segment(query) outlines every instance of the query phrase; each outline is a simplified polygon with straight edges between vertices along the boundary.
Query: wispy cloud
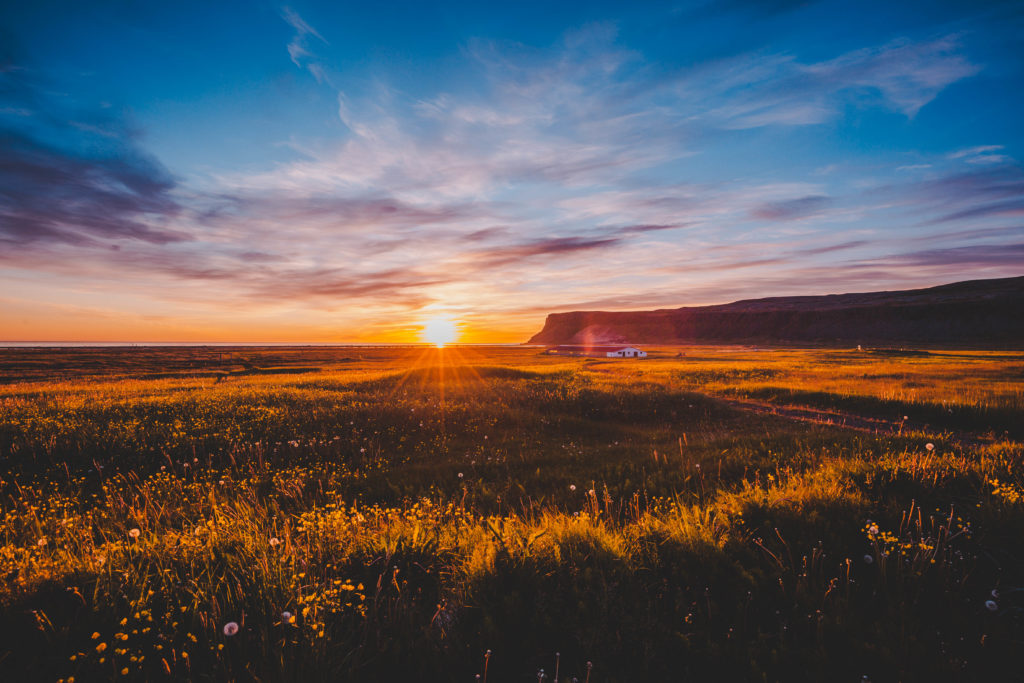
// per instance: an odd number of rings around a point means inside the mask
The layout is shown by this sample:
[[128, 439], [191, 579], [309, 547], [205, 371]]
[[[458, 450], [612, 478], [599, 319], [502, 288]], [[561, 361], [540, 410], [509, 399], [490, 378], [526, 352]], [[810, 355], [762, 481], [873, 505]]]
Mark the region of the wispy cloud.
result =
[[0, 67], [0, 94], [19, 111], [13, 116], [0, 117], [0, 243], [6, 246], [5, 252], [31, 245], [61, 244], [119, 249], [123, 240], [162, 244], [189, 239], [187, 234], [173, 227], [173, 220], [183, 209], [174, 193], [178, 181], [138, 144], [131, 129], [109, 112], [81, 111], [61, 105], [32, 79], [29, 70], [12, 61]]
[[959, 52], [960, 47], [955, 35], [927, 42], [896, 41], [880, 46], [855, 50], [826, 61], [805, 63], [788, 54], [743, 55], [707, 67], [690, 78], [690, 88], [708, 102], [719, 103], [706, 113], [709, 124], [736, 129], [747, 129], [768, 126], [796, 126], [821, 124], [836, 119], [846, 104], [861, 106], [881, 106], [912, 117], [949, 85], [978, 73], [980, 69]]
[[956, 266], [961, 269], [978, 268], [990, 268], [1002, 266], [1017, 266], [1024, 261], [1024, 243], [1012, 243], [993, 245], [977, 245], [913, 251], [896, 255], [886, 259], [880, 259], [881, 263], [897, 264], [913, 266]]
[[289, 7], [283, 7], [282, 15], [286, 22], [295, 29], [295, 34], [287, 47], [288, 53], [293, 63], [298, 67], [308, 69], [318, 82], [324, 82], [326, 78], [325, 72], [321, 63], [315, 59], [310, 44], [310, 39], [314, 38], [325, 44], [329, 44], [318, 31], [307, 23], [299, 14]]
[[755, 208], [752, 212], [753, 217], [769, 220], [793, 220], [807, 218], [819, 214], [821, 210], [829, 205], [830, 201], [829, 197], [812, 195], [784, 201], [763, 204]]
[[161, 244], [188, 239], [186, 234], [167, 224], [181, 209], [171, 193], [175, 183], [160, 166], [146, 157], [129, 154], [107, 158], [75, 154], [8, 131], [0, 131], [0, 223], [0, 242], [7, 242], [9, 247], [38, 243], [63, 243], [75, 245], [98, 245], [118, 247], [117, 241], [126, 239]]
[[980, 67], [970, 62], [960, 53], [961, 45], [956, 36], [948, 36], [934, 41], [920, 42], [900, 40], [878, 47], [857, 50], [827, 61], [807, 66], [805, 70], [821, 82], [832, 82], [839, 91], [848, 88], [864, 88], [880, 92], [888, 106], [910, 117], [915, 116], [920, 109], [931, 101], [944, 89], [953, 83], [978, 73]]
[[1005, 148], [1003, 145], [982, 145], [956, 151], [949, 154], [946, 158], [953, 159], [961, 159], [970, 164], [1003, 164], [1011, 161], [1010, 157], [999, 152]]

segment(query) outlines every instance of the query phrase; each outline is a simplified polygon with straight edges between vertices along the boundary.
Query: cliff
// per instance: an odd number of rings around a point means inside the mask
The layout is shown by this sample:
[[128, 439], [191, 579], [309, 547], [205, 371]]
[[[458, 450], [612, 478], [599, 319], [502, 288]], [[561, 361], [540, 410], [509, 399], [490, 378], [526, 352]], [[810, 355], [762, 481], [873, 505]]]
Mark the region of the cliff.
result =
[[1024, 277], [999, 279], [968, 281], [924, 289], [816, 296], [777, 297], [739, 301], [721, 305], [627, 312], [582, 311], [549, 314], [542, 330], [527, 342], [535, 344], [629, 343], [640, 344], [727, 343], [800, 343], [968, 345], [1024, 347]]

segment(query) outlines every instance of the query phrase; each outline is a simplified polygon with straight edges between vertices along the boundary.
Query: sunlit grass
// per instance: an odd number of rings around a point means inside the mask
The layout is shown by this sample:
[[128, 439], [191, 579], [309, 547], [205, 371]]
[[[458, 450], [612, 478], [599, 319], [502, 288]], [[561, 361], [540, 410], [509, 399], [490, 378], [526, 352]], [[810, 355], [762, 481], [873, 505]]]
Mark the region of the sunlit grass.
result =
[[[553, 358], [534, 349], [485, 351], [449, 348], [378, 351], [296, 372], [142, 378], [105, 371], [68, 380], [13, 382], [0, 386], [0, 514], [0, 658], [16, 679], [470, 680], [487, 665], [491, 681], [530, 679], [542, 668], [585, 680], [751, 679], [783, 680], [943, 678], [955, 670], [970, 678], [997, 678], [1015, 658], [1021, 631], [1024, 515], [1024, 448], [1006, 424], [1021, 424], [1022, 356], [964, 353], [896, 358], [848, 351], [663, 351], [640, 363]], [[908, 412], [914, 427], [875, 435], [750, 412], [716, 397], [832, 407], [853, 412]]]

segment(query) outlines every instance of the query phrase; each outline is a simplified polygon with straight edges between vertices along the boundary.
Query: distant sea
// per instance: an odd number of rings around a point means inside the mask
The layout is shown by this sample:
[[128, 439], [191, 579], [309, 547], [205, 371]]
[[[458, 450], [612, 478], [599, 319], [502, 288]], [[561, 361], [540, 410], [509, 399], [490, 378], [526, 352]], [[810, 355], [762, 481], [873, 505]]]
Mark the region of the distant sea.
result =
[[[109, 341], [105, 342], [85, 341], [0, 341], [0, 348], [110, 348], [133, 347], [141, 348], [150, 347], [298, 347], [321, 348], [325, 347], [342, 348], [384, 348], [407, 347], [428, 347], [434, 345], [426, 343], [312, 343], [290, 342], [131, 342]], [[544, 345], [536, 345], [509, 343], [472, 344], [454, 343], [445, 346], [454, 347], [496, 347], [500, 348], [541, 347]]]

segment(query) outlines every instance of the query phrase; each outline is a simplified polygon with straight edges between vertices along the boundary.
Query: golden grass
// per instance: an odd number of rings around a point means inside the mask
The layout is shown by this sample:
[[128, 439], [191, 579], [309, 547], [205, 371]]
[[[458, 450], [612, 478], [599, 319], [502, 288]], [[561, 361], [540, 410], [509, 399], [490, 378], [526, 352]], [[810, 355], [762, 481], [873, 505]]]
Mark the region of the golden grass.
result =
[[[1024, 480], [1020, 434], [1024, 356], [991, 352], [946, 352], [900, 357], [834, 350], [657, 349], [646, 362], [547, 357], [535, 349], [361, 349], [353, 360], [275, 350], [231, 357], [249, 374], [158, 377], [160, 353], [128, 373], [115, 351], [93, 375], [61, 359], [72, 380], [16, 381], [0, 386], [0, 514], [0, 659], [16, 677], [64, 679], [453, 680], [483, 672], [485, 650], [490, 680], [519, 680], [545, 667], [591, 680], [739, 679], [806, 680], [868, 674], [877, 679], [940, 677], [953, 666], [975, 678], [996, 676], [1013, 660], [1021, 633], [1016, 588], [1024, 585]], [[878, 435], [751, 412], [718, 397], [812, 406], [910, 421]], [[301, 372], [257, 373], [260, 358]], [[168, 365], [181, 364], [190, 354], [168, 349]]]

